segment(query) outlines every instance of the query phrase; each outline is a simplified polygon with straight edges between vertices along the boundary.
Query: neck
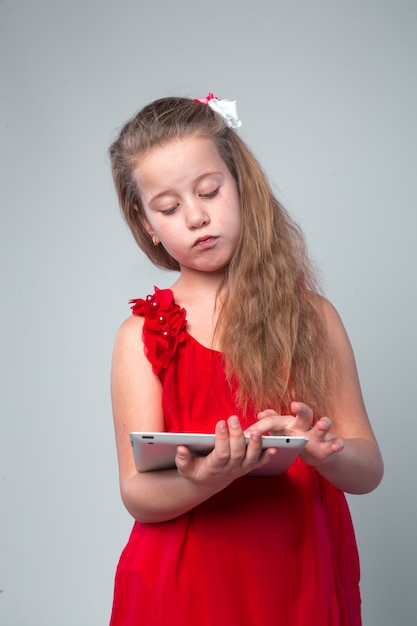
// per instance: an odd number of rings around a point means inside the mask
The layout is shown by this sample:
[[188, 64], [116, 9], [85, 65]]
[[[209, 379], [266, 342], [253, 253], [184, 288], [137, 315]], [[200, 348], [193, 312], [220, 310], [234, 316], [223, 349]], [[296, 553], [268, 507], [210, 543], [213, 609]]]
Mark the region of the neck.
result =
[[182, 269], [179, 277], [172, 287], [173, 291], [177, 294], [186, 294], [188, 298], [192, 294], [199, 298], [203, 296], [208, 297], [216, 297], [221, 289], [224, 282], [225, 275], [225, 271], [213, 272], [201, 272], [190, 270], [187, 268]]

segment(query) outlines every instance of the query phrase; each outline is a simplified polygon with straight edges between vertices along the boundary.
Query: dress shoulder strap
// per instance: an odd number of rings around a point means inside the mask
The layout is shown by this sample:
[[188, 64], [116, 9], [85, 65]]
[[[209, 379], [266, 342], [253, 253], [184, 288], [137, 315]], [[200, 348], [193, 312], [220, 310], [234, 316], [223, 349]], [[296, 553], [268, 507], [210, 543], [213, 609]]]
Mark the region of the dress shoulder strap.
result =
[[154, 373], [158, 374], [167, 367], [176, 351], [178, 344], [187, 340], [189, 336], [186, 330], [187, 323], [185, 310], [175, 303], [172, 290], [168, 289], [161, 290], [156, 287], [154, 293], [143, 299], [133, 299], [129, 301], [133, 315], [144, 316], [143, 339], [145, 353], [152, 366]]

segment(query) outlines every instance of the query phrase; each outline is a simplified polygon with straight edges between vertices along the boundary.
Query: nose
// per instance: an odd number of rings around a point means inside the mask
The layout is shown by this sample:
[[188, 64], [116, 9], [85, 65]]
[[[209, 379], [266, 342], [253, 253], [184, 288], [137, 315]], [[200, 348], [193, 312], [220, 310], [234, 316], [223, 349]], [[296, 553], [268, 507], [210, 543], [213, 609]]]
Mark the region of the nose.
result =
[[210, 222], [209, 216], [205, 208], [199, 200], [195, 200], [187, 203], [186, 214], [186, 218], [187, 226], [191, 229], [197, 229], [201, 228], [206, 225]]

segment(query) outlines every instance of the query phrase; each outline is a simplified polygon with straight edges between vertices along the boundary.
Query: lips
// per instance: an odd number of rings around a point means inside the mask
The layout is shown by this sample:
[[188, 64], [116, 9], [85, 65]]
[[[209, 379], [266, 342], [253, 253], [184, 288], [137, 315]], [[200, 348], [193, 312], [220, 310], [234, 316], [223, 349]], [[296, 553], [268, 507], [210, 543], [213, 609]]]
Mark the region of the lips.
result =
[[208, 236], [201, 237], [196, 240], [194, 244], [194, 247], [202, 249], [207, 249], [213, 247], [216, 243], [218, 238], [214, 236]]

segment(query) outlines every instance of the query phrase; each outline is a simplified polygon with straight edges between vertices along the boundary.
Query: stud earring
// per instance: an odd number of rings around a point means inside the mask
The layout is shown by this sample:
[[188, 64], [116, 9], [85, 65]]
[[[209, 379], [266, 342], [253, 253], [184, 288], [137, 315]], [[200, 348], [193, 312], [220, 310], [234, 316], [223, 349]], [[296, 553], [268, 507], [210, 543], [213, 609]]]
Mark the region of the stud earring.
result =
[[154, 246], [160, 245], [159, 244], [160, 242], [159, 241], [154, 234], [152, 237], [152, 242]]

